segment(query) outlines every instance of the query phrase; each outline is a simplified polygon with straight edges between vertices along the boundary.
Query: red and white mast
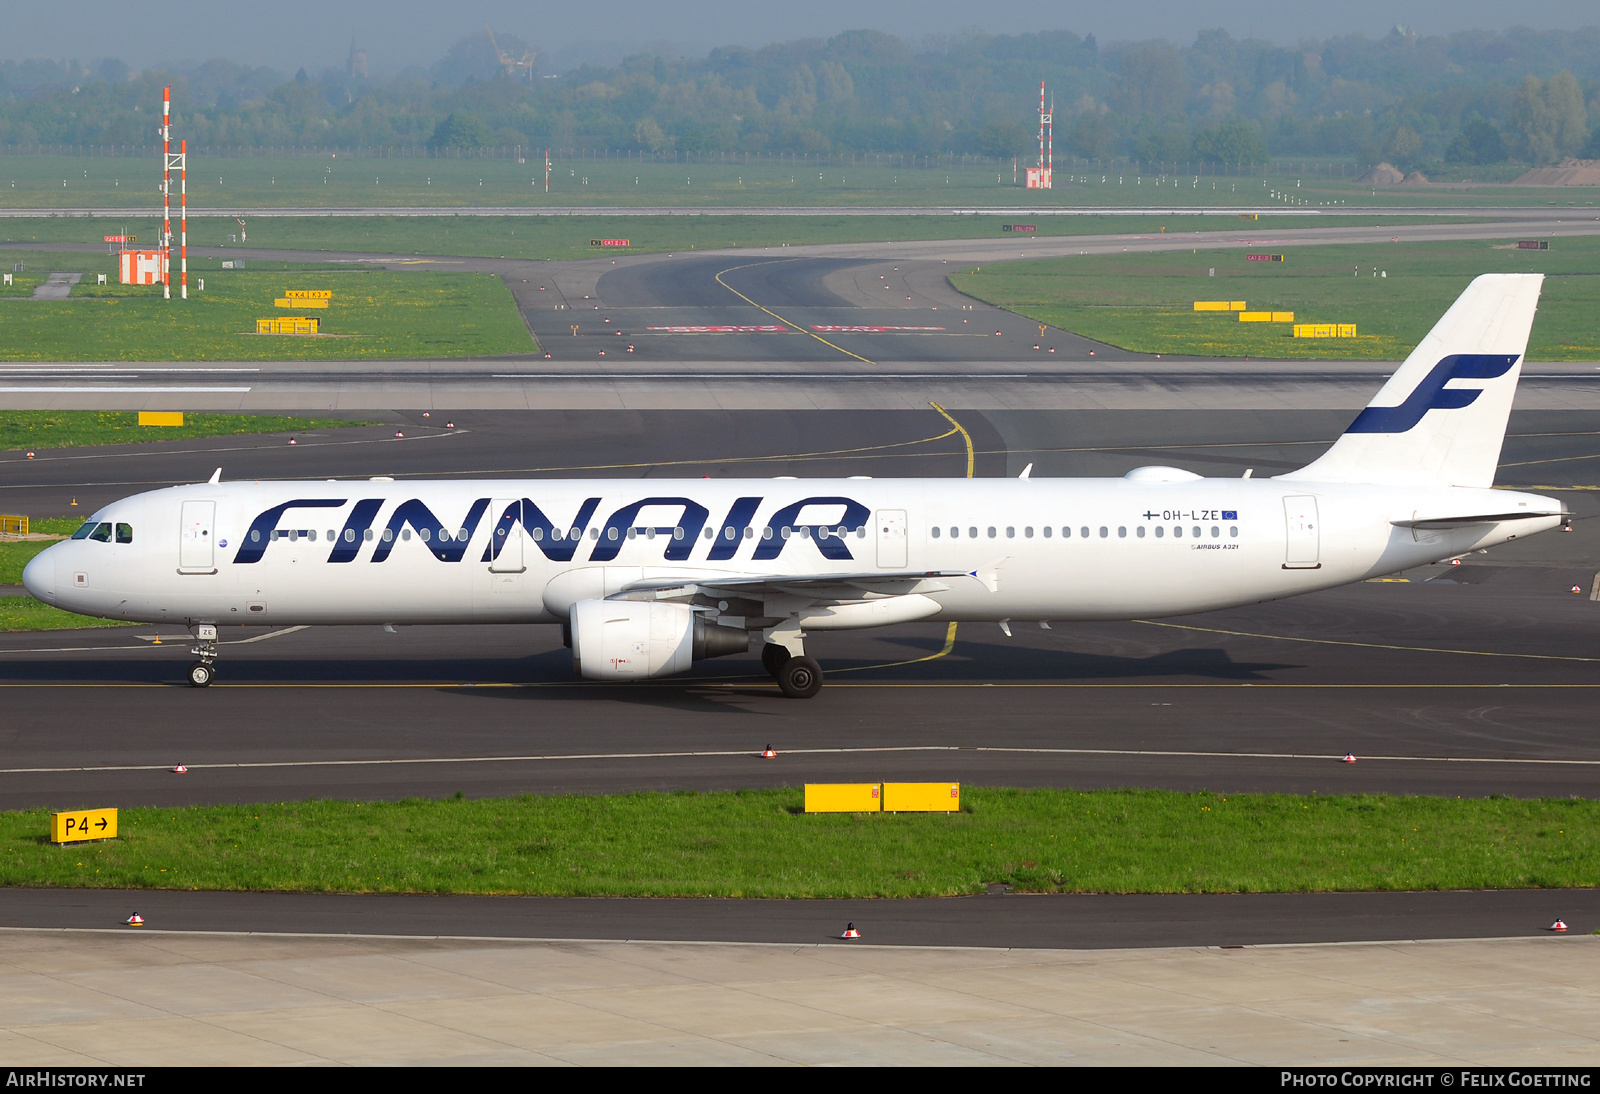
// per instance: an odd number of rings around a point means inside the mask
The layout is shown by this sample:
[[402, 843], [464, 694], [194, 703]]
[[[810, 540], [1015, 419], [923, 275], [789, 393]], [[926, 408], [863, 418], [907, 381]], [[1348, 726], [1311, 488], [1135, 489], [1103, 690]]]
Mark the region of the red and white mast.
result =
[[170, 142], [170, 86], [163, 91], [163, 118], [161, 130], [163, 143], [163, 226], [161, 240], [161, 274], [164, 298], [170, 299], [169, 261], [171, 232], [170, 227], [170, 169], [171, 165]]
[[181, 299], [187, 299], [187, 281], [186, 214], [186, 140], [180, 142], [180, 229]]
[[[1038, 140], [1039, 145], [1038, 166], [1042, 172], [1046, 166], [1046, 146], [1045, 123], [1047, 115], [1045, 105], [1045, 94], [1046, 90], [1045, 81], [1041, 80], [1040, 90]], [[1047, 184], [1041, 178], [1041, 186]]]

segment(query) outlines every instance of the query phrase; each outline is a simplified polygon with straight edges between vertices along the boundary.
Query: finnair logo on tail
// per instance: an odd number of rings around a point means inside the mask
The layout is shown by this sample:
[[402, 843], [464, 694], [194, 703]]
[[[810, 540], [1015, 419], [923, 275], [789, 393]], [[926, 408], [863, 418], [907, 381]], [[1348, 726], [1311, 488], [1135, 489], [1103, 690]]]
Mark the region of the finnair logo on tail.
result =
[[1504, 376], [1519, 359], [1520, 354], [1452, 354], [1440, 360], [1402, 404], [1392, 407], [1367, 406], [1348, 428], [1349, 433], [1404, 433], [1415, 427], [1429, 410], [1453, 410], [1468, 407], [1482, 394], [1482, 387], [1450, 389], [1444, 386], [1451, 380], [1488, 380]]

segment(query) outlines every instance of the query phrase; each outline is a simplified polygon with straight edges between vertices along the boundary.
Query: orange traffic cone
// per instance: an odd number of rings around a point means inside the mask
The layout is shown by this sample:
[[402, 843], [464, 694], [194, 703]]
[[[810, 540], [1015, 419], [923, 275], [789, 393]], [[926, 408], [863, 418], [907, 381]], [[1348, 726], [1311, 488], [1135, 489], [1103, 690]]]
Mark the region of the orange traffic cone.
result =
[[1580, 586], [1575, 584], [1571, 588], [1571, 592], [1575, 594], [1581, 594], [1582, 591]]
[[173, 773], [183, 774], [188, 772], [187, 766], [181, 763], [172, 769]]
[[288, 444], [292, 446], [297, 444], [296, 438], [289, 438]]
[[1559, 918], [1547, 929], [1552, 932], [1562, 933], [1567, 931], [1569, 927]]
[[403, 432], [396, 430], [395, 436], [397, 439], [405, 437], [404, 436]]
[[426, 418], [430, 417], [430, 412], [424, 411], [422, 414], [423, 417]]
[[846, 929], [840, 937], [843, 939], [858, 939], [862, 936], [854, 927], [853, 923], [848, 923]]
[[776, 758], [776, 753], [769, 743], [766, 748], [761, 754], [763, 758], [769, 759]]
[[35, 452], [29, 451], [26, 455], [27, 459], [31, 460], [35, 458]]
[[134, 913], [124, 921], [126, 925], [134, 926], [143, 925], [144, 921], [142, 916], [138, 913]]
[[71, 500], [71, 507], [77, 507], [78, 503], [75, 497]]
[[1352, 753], [1347, 753], [1342, 762], [1348, 764], [1352, 764], [1357, 762]]

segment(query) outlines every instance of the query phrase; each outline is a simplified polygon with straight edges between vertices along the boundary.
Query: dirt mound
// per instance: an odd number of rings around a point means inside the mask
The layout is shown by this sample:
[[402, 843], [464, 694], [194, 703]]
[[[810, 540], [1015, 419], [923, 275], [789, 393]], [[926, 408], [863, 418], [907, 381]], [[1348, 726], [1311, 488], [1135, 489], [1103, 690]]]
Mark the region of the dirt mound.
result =
[[1557, 166], [1532, 169], [1514, 180], [1513, 185], [1545, 186], [1600, 186], [1600, 160], [1584, 160], [1569, 158]]
[[1355, 180], [1357, 184], [1372, 187], [1387, 187], [1401, 184], [1405, 179], [1405, 175], [1391, 164], [1384, 162], [1370, 168]]
[[1424, 186], [1431, 185], [1430, 181], [1419, 171], [1414, 171], [1404, 177], [1401, 185], [1410, 187], [1415, 186]]

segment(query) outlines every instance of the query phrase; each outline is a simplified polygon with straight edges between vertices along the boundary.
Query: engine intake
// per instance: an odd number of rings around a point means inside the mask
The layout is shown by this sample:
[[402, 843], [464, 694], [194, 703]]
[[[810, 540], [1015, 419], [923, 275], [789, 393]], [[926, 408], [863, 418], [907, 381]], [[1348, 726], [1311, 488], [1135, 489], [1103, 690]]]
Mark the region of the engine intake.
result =
[[573, 604], [570, 614], [570, 630], [575, 672], [586, 678], [601, 680], [627, 680], [669, 676], [688, 670], [693, 661], [743, 652], [748, 648], [748, 632], [710, 622], [684, 604], [635, 601], [588, 599]]

